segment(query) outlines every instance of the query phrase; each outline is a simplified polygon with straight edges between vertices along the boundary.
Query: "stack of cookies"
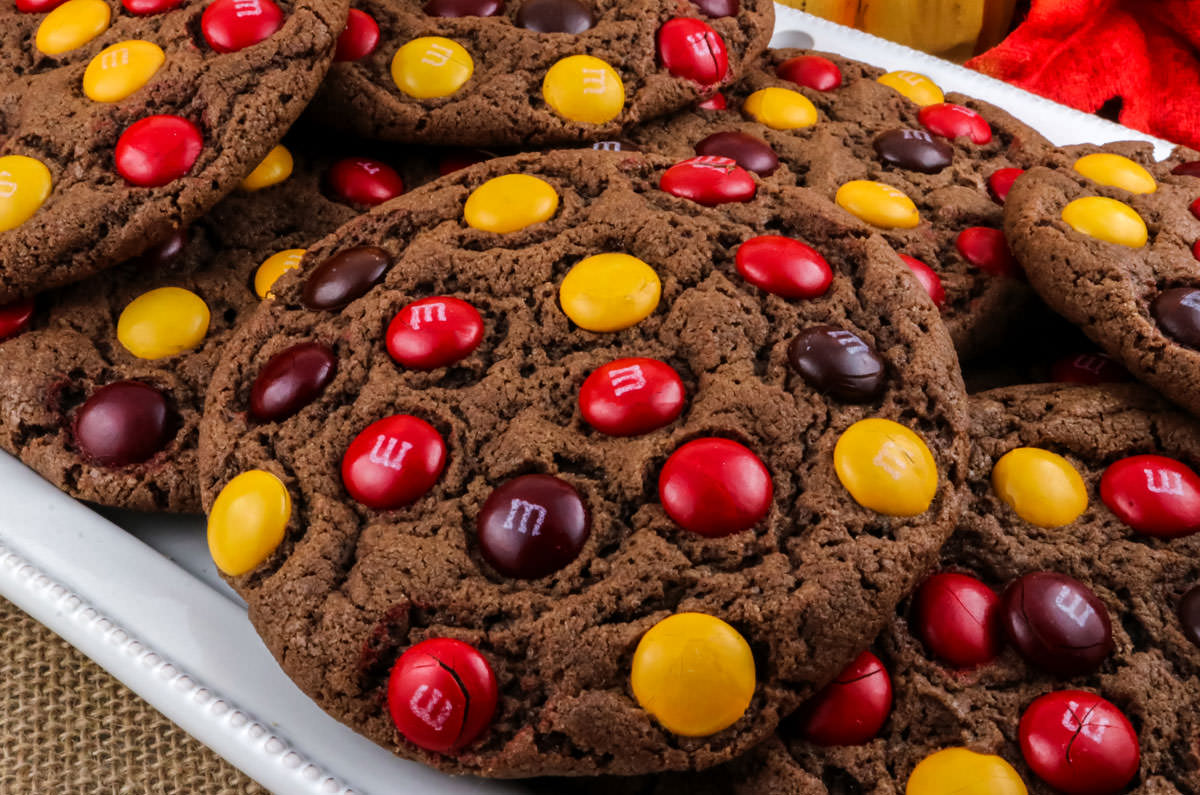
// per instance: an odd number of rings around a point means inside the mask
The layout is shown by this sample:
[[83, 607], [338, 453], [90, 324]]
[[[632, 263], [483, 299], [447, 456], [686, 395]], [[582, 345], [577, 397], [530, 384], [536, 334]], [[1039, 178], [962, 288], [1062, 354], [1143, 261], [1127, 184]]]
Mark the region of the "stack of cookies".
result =
[[337, 0], [18, 0], [0, 9], [0, 413], [0, 444], [72, 496], [112, 507], [207, 513], [209, 550], [284, 672], [330, 714], [394, 753], [455, 774], [536, 779], [534, 790], [952, 795], [1200, 793], [1200, 337], [1200, 155], [1182, 150], [1160, 164], [1139, 144], [1058, 149], [1000, 108], [942, 90], [926, 77], [820, 53], [766, 49], [774, 14], [767, 0], [356, 0], [354, 9]]

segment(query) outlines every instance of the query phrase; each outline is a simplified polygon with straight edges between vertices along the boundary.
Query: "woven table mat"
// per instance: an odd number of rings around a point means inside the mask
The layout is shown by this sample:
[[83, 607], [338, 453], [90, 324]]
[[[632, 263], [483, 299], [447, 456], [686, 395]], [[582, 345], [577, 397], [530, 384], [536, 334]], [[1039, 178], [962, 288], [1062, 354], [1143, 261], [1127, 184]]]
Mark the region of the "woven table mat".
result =
[[268, 792], [171, 722], [85, 656], [9, 602], [0, 597], [0, 793], [18, 795], [261, 795]]

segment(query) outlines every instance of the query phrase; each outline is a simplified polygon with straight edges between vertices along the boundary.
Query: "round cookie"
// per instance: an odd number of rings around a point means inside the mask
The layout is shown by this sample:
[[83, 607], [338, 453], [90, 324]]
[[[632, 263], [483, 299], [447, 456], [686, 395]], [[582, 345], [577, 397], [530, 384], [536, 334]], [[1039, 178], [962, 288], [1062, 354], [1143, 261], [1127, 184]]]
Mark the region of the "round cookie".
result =
[[137, 255], [197, 219], [234, 188], [267, 155], [311, 99], [331, 62], [334, 44], [346, 18], [346, 0], [217, 0], [182, 4], [177, 0], [17, 0], [0, 5], [0, 302], [7, 302], [71, 282]]
[[[809, 190], [760, 185], [727, 160], [672, 163], [659, 157], [577, 150], [494, 160], [446, 177], [351, 223], [310, 250], [301, 268], [238, 330], [212, 381], [201, 431], [202, 476], [213, 556], [249, 606], [251, 620], [286, 672], [327, 711], [381, 745], [445, 770], [495, 776], [645, 772], [714, 765], [748, 749], [858, 652], [929, 564], [954, 523], [965, 438], [964, 397], [952, 347], [932, 305], [885, 241]], [[288, 411], [262, 418], [253, 405], [275, 383], [276, 363], [299, 345], [325, 345], [337, 372], [296, 385]]]
[[359, 0], [352, 11], [345, 60], [334, 65], [313, 109], [323, 122], [370, 137], [398, 141], [475, 146], [534, 146], [613, 137], [631, 126], [682, 108], [732, 82], [763, 51], [773, 30], [774, 8], [770, 0], [633, 0], [629, 3], [601, 0], [477, 0]]
[[1005, 180], [1042, 159], [1051, 146], [1039, 134], [993, 105], [956, 94], [945, 96], [930, 80], [909, 72], [889, 72], [836, 55], [798, 50], [768, 50], [761, 63], [725, 94], [719, 108], [701, 108], [640, 127], [629, 135], [634, 147], [678, 158], [699, 154], [730, 156], [775, 184], [802, 184], [826, 195], [873, 225], [898, 252], [919, 260], [922, 280], [937, 283], [932, 289], [960, 356], [965, 359], [997, 346], [1037, 308], [1001, 236]]
[[1180, 148], [1169, 160], [1157, 164], [1148, 144], [1130, 143], [1101, 147], [1087, 146], [1066, 148], [1046, 166], [1029, 171], [1013, 187], [1005, 213], [1005, 230], [1017, 255], [1025, 265], [1031, 285], [1051, 308], [1075, 325], [1130, 372], [1194, 414], [1200, 415], [1200, 284], [1197, 257], [1200, 253], [1200, 155]]

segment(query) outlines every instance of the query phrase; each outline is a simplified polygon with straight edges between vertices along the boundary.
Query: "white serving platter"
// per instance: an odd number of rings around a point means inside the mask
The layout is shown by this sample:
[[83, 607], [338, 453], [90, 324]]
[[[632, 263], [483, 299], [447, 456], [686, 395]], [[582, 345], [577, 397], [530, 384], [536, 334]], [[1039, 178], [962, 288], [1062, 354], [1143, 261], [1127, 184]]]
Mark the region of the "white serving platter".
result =
[[[282, 674], [247, 620], [244, 604], [219, 578], [207, 552], [203, 519], [107, 511], [102, 515], [60, 493], [10, 456], [0, 454], [0, 593], [89, 656], [180, 726], [271, 791], [283, 795], [385, 795], [389, 793], [521, 793], [521, 784], [449, 777], [399, 759], [341, 726], [312, 703]], [[960, 91], [1002, 106], [1058, 144], [1136, 139], [1154, 142], [1160, 159], [1169, 153], [1171, 144], [1056, 104], [936, 58], [779, 6], [774, 46], [816, 47], [892, 69], [909, 69], [925, 73], [945, 89]]]

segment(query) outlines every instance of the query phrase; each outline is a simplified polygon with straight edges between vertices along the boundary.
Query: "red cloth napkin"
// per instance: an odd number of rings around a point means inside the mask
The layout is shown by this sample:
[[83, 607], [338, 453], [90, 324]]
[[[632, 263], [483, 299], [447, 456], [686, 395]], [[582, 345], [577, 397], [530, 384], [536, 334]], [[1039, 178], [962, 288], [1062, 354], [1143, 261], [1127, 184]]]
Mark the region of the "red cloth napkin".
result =
[[1195, 148], [1200, 148], [1200, 0], [1033, 0], [1028, 18], [1001, 44], [967, 62], [967, 66], [1086, 112], [1095, 112], [1108, 101], [1121, 98], [1120, 123]]

